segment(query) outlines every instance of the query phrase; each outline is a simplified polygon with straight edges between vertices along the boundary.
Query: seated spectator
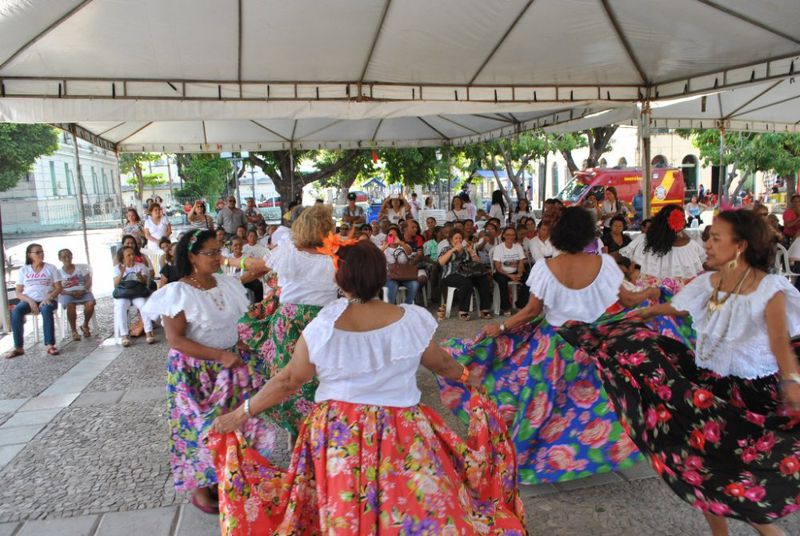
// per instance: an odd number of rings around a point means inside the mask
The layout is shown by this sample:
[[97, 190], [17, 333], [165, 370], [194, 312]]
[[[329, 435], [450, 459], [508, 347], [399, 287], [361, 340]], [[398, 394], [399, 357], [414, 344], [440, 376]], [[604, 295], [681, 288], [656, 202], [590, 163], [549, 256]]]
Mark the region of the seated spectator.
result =
[[145, 242], [143, 223], [135, 208], [128, 208], [126, 212], [126, 222], [122, 229], [122, 239], [127, 235], [134, 236], [140, 246], [143, 246]]
[[175, 265], [175, 255], [177, 244], [177, 243], [172, 243], [169, 251], [162, 259], [163, 263], [161, 268], [158, 286], [160, 288], [168, 284], [179, 280], [180, 278]]
[[[382, 248], [387, 261], [388, 273], [386, 284], [389, 303], [395, 303], [395, 298], [398, 287], [402, 286], [406, 288], [405, 304], [413, 304], [417, 292], [419, 288], [419, 283], [417, 277], [418, 272], [415, 265], [413, 271], [413, 277], [408, 274], [407, 279], [401, 279], [397, 270], [397, 265], [414, 265], [416, 258], [413, 254], [411, 246], [400, 237], [399, 229], [393, 226], [388, 233], [386, 242]], [[412, 270], [408, 269], [410, 275]]]
[[[120, 250], [113, 273], [116, 294], [123, 286], [128, 297], [114, 298], [116, 328], [122, 339], [122, 345], [126, 347], [130, 346], [129, 331], [127, 314], [128, 308], [132, 305], [138, 309], [143, 323], [147, 343], [152, 344], [156, 342], [153, 335], [151, 319], [146, 315], [141, 314], [142, 308], [145, 304], [149, 293], [147, 284], [150, 276], [150, 270], [142, 263], [136, 261], [134, 248], [126, 246]], [[123, 281], [128, 283], [123, 285]], [[136, 285], [131, 283], [140, 283]]]
[[231, 241], [231, 256], [230, 254], [228, 265], [235, 268], [232, 274], [239, 278], [244, 287], [251, 291], [254, 303], [260, 303], [263, 299], [264, 289], [258, 273], [242, 269], [243, 264], [242, 260], [249, 257], [243, 253], [243, 241], [237, 236]]
[[239, 238], [244, 242], [246, 240], [246, 236], [247, 232], [248, 229], [246, 225], [241, 225], [236, 228], [235, 236]]
[[627, 220], [623, 215], [618, 215], [611, 218], [608, 230], [603, 236], [604, 252], [614, 256], [621, 249], [629, 244], [631, 240], [624, 232], [627, 226]]
[[11, 317], [14, 347], [5, 357], [10, 359], [24, 354], [24, 318], [26, 314], [42, 315], [44, 335], [44, 341], [49, 355], [59, 355], [55, 342], [54, 312], [57, 297], [61, 290], [57, 267], [44, 262], [44, 253], [41, 244], [32, 243], [27, 246], [25, 256], [25, 264], [18, 272], [16, 284], [16, 292], [19, 302], [12, 311]]
[[431, 217], [426, 217], [426, 229], [423, 233], [423, 237], [424, 241], [428, 241], [432, 239], [435, 235], [436, 222], [435, 218]]
[[243, 246], [243, 252], [246, 257], [253, 258], [263, 258], [267, 253], [268, 249], [258, 243], [258, 239], [257, 230], [252, 229], [247, 232], [246, 238], [246, 242]]
[[265, 248], [269, 246], [269, 242], [270, 234], [266, 222], [262, 221], [257, 224], [256, 228], [257, 234], [257, 243]]
[[411, 247], [413, 259], [413, 263], [418, 267], [418, 275], [417, 280], [420, 287], [426, 287], [428, 279], [428, 272], [430, 268], [430, 264], [426, 262], [423, 249], [424, 243], [419, 224], [416, 220], [411, 219], [406, 221], [402, 227], [402, 233], [403, 241]]
[[128, 247], [133, 248], [135, 263], [143, 264], [148, 270], [148, 284], [154, 278], [155, 274], [154, 268], [151, 263], [147, 255], [143, 254], [138, 245], [134, 237], [129, 235], [123, 236], [122, 244], [123, 248]]
[[383, 246], [386, 239], [386, 234], [383, 232], [382, 227], [380, 222], [376, 220], [377, 221], [373, 221], [371, 225], [372, 231], [370, 239], [376, 246], [381, 247]]
[[537, 235], [530, 241], [529, 246], [530, 256], [533, 263], [539, 262], [545, 259], [553, 258], [559, 254], [558, 250], [550, 243], [550, 237], [552, 226], [549, 220], [541, 220], [538, 226]]
[[490, 270], [492, 265], [492, 251], [500, 242], [498, 235], [498, 230], [495, 224], [491, 223], [487, 223], [484, 227], [483, 231], [479, 234], [478, 240], [475, 244], [475, 249], [484, 265]]
[[171, 248], [172, 243], [169, 238], [163, 237], [159, 242], [159, 247], [163, 254], [159, 261], [159, 269], [163, 265], [165, 256], [168, 255]]
[[[517, 242], [517, 233], [514, 227], [509, 226], [504, 229], [502, 235], [503, 241], [493, 248], [492, 254], [493, 268], [493, 277], [499, 286], [501, 315], [511, 316], [511, 306], [509, 296], [509, 284], [513, 282], [523, 286], [527, 279], [526, 262], [526, 255], [523, 246]], [[527, 303], [529, 294], [524, 287], [518, 290], [516, 308], [523, 309]]]
[[69, 249], [63, 249], [58, 252], [58, 258], [62, 263], [62, 267], [58, 272], [59, 281], [62, 287], [62, 291], [58, 297], [58, 302], [64, 307], [74, 341], [81, 341], [81, 336], [77, 330], [77, 305], [84, 305], [84, 319], [81, 329], [83, 336], [87, 338], [91, 336], [89, 323], [94, 313], [96, 301], [91, 291], [92, 287], [92, 272], [91, 267], [85, 264], [73, 264], [73, 255]]
[[216, 236], [216, 240], [220, 243], [221, 247], [221, 255], [224, 257], [230, 257], [229, 243], [226, 239], [226, 233], [222, 227], [218, 227], [215, 232]]
[[[480, 265], [480, 259], [470, 244], [466, 244], [462, 231], [454, 230], [448, 241], [448, 245], [441, 252], [437, 262], [443, 267], [442, 282], [447, 286], [456, 288], [456, 295], [459, 305], [459, 317], [463, 320], [470, 320], [470, 304], [472, 297], [473, 288], [477, 289], [481, 309], [480, 316], [485, 319], [491, 318], [491, 298], [489, 277], [485, 271], [476, 269]], [[443, 320], [445, 313], [445, 309], [440, 307], [438, 317]]]

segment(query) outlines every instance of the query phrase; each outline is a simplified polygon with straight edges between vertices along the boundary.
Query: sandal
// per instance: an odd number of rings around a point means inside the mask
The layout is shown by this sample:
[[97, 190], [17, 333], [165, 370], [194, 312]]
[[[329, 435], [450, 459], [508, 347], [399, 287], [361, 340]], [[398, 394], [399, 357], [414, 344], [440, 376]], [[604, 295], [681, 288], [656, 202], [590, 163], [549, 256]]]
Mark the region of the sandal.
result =
[[481, 311], [480, 314], [480, 318], [483, 319], [489, 319], [493, 318], [493, 316], [491, 312], [489, 311]]
[[121, 343], [123, 347], [128, 347], [132, 344], [131, 343], [130, 339], [126, 336], [124, 337], [122, 337]]
[[54, 346], [50, 346], [46, 351], [48, 355], [55, 356], [60, 355], [60, 351]]
[[88, 325], [83, 325], [81, 328], [81, 330], [83, 334], [84, 337], [89, 338], [91, 335], [91, 333]]
[[149, 344], [154, 344], [156, 341], [155, 337], [154, 337], [152, 332], [148, 332], [146, 335], [146, 342]]
[[73, 331], [72, 333], [72, 337], [73, 341], [81, 341], [81, 336], [77, 331]]
[[471, 316], [469, 312], [460, 311], [459, 314], [459, 318], [462, 320], [466, 321], [470, 320]]
[[219, 508], [214, 506], [207, 505], [203, 505], [199, 500], [196, 495], [193, 494], [191, 498], [191, 504], [206, 514], [217, 515], [219, 514]]
[[5, 359], [11, 359], [24, 355], [24, 349], [20, 348], [15, 348], [4, 355]]

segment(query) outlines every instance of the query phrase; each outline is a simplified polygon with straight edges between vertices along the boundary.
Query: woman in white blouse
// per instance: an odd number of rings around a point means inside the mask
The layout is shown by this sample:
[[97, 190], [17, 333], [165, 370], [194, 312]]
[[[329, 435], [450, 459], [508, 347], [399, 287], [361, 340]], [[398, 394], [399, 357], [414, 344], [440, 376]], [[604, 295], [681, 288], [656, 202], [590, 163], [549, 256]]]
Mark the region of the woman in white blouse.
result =
[[[427, 310], [413, 305], [394, 306], [375, 298], [386, 279], [386, 262], [380, 250], [368, 240], [341, 247], [335, 252], [338, 269], [335, 279], [346, 297], [327, 305], [305, 329], [287, 366], [250, 400], [234, 412], [216, 419], [214, 430], [227, 436], [212, 435], [210, 440], [217, 453], [217, 470], [223, 480], [220, 490], [226, 509], [221, 517], [223, 534], [232, 529], [250, 534], [334, 534], [356, 527], [361, 534], [523, 534], [525, 517], [518, 496], [513, 452], [496, 408], [479, 394], [472, 396], [469, 445], [455, 435], [433, 411], [421, 404], [416, 378], [420, 364], [447, 379], [477, 386], [476, 374], [455, 362], [433, 339], [438, 324]], [[288, 471], [282, 470], [243, 448], [234, 433], [249, 417], [273, 407], [314, 377], [320, 378], [314, 404], [296, 443]]]
[[714, 221], [706, 246], [707, 264], [716, 270], [699, 276], [674, 297], [671, 303], [654, 306], [641, 312], [642, 319], [662, 315], [691, 315], [698, 339], [693, 349], [643, 328], [640, 323], [625, 322], [610, 329], [576, 325], [569, 336], [598, 357], [610, 396], [638, 447], [650, 458], [655, 469], [679, 497], [704, 513], [714, 535], [728, 534], [726, 517], [747, 521], [762, 535], [784, 535], [774, 522], [800, 508], [797, 502], [799, 473], [798, 442], [800, 435], [800, 368], [790, 337], [800, 336], [800, 294], [783, 276], [767, 274], [772, 265], [772, 245], [766, 223], [751, 211], [724, 211]]
[[705, 253], [701, 244], [689, 238], [684, 231], [685, 221], [683, 210], [678, 205], [669, 205], [660, 210], [654, 218], [646, 233], [638, 235], [626, 246], [619, 250], [619, 254], [641, 266], [641, 284], [645, 286], [664, 286], [674, 293], [681, 289], [703, 271], [703, 263], [705, 259]]
[[495, 190], [492, 194], [490, 210], [488, 214], [489, 218], [496, 218], [501, 221], [501, 225], [505, 225], [507, 223], [506, 208], [503, 194], [501, 190]]
[[144, 223], [144, 232], [147, 242], [147, 249], [157, 253], [161, 252], [159, 245], [161, 239], [170, 237], [172, 233], [172, 229], [170, 223], [164, 214], [161, 206], [157, 203], [153, 203], [150, 208], [150, 214]]
[[[192, 503], [206, 513], [218, 514], [218, 503], [214, 491], [218, 482], [211, 455], [205, 442], [205, 436], [211, 423], [215, 417], [236, 407], [253, 391], [262, 385], [266, 379], [253, 374], [255, 359], [238, 349], [237, 321], [249, 306], [245, 289], [236, 278], [219, 274], [221, 262], [221, 246], [210, 230], [195, 230], [185, 234], [177, 244], [175, 264], [180, 280], [165, 286], [151, 296], [142, 311], [143, 317], [148, 319], [161, 317], [170, 349], [167, 358], [167, 382], [170, 461], [176, 490], [192, 492]], [[245, 441], [267, 455], [274, 445], [275, 434], [268, 424], [260, 419], [249, 419], [243, 426]]]
[[446, 214], [446, 222], [452, 222], [463, 221], [469, 219], [469, 211], [465, 208], [463, 199], [459, 196], [454, 196], [451, 202], [450, 210]]
[[[328, 205], [318, 204], [301, 212], [292, 225], [291, 230], [292, 241], [283, 243], [277, 247], [264, 259], [245, 259], [243, 264], [248, 271], [271, 271], [277, 274], [277, 284], [280, 289], [278, 304], [273, 294], [270, 302], [255, 308], [241, 319], [240, 330], [243, 339], [254, 352], [260, 353], [263, 365], [261, 373], [268, 377], [274, 376], [289, 362], [296, 343], [306, 325], [315, 318], [322, 307], [338, 298], [337, 289], [334, 279], [334, 270], [329, 258], [319, 250], [323, 245], [323, 239], [334, 231], [332, 208]], [[266, 415], [296, 438], [303, 420], [310, 410], [316, 388], [316, 380], [310, 380], [297, 394], [271, 409]]]
[[[623, 274], [611, 256], [584, 253], [584, 248], [594, 239], [596, 226], [590, 213], [578, 206], [565, 209], [551, 236], [552, 244], [562, 252], [558, 257], [535, 263], [527, 282], [530, 294], [527, 305], [501, 324], [488, 324], [476, 340], [449, 340], [446, 345], [461, 364], [476, 367], [483, 372], [483, 384], [491, 398], [499, 405], [514, 440], [522, 483], [561, 482], [630, 466], [641, 457], [625, 434], [610, 432], [621, 428], [613, 411], [608, 411], [608, 397], [603, 389], [598, 371], [589, 356], [575, 348], [558, 335], [557, 329], [569, 320], [606, 323], [619, 319], [624, 306], [635, 306], [647, 296], [655, 297], [657, 290], [650, 290], [647, 294], [633, 293], [622, 288]], [[461, 385], [441, 381], [443, 402], [463, 418], [467, 411], [468, 394]]]
[[556, 256], [560, 253], [555, 249], [550, 241], [551, 223], [546, 220], [541, 220], [538, 226], [537, 235], [530, 240], [529, 245], [530, 256], [534, 264], [542, 260], [551, 258]]
[[399, 196], [391, 196], [385, 200], [379, 212], [379, 220], [388, 219], [392, 224], [399, 225], [400, 222], [405, 220], [410, 211], [410, 206], [405, 199]]

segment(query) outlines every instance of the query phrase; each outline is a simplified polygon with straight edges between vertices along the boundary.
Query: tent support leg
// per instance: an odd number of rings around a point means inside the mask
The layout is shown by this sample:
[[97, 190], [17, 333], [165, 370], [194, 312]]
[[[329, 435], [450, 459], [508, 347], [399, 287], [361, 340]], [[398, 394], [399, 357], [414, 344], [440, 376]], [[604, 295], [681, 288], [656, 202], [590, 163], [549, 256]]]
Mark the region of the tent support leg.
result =
[[78, 189], [79, 206], [81, 215], [84, 244], [87, 264], [91, 265], [88, 241], [86, 220], [84, 198], [84, 193], [79, 152], [79, 146], [76, 125], [75, 123], [71, 123], [71, 131], [75, 148], [76, 174]]
[[643, 205], [643, 215], [642, 219], [650, 218], [652, 210], [651, 202], [652, 198], [651, 152], [650, 123], [651, 111], [649, 101], [645, 100], [642, 105], [639, 128], [641, 145], [642, 183]]

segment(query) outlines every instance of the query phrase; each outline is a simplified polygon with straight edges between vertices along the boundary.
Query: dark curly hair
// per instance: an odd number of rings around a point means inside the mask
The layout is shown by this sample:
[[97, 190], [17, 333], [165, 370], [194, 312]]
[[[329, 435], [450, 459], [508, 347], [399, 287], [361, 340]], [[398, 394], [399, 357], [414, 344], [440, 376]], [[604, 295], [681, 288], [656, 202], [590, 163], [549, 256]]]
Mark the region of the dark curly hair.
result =
[[730, 224], [736, 241], [745, 241], [747, 246], [743, 254], [744, 259], [747, 264], [755, 269], [768, 272], [773, 265], [775, 253], [775, 248], [766, 221], [751, 210], [729, 210], [720, 213], [717, 217], [716, 221], [724, 221]]
[[683, 207], [676, 205], [667, 205], [659, 211], [652, 221], [646, 233], [646, 244], [645, 251], [651, 251], [656, 254], [662, 256], [670, 252], [679, 235], [669, 227], [669, 215], [676, 210], [683, 211]]
[[560, 217], [551, 232], [550, 241], [555, 248], [566, 253], [579, 253], [583, 251], [590, 242], [596, 238], [594, 220], [590, 212], [579, 206], [573, 206], [563, 210]]
[[179, 241], [176, 248], [174, 263], [178, 278], [189, 277], [193, 272], [193, 267], [189, 258], [189, 253], [200, 250], [210, 239], [216, 239], [216, 233], [208, 230], [195, 230], [184, 234]]

